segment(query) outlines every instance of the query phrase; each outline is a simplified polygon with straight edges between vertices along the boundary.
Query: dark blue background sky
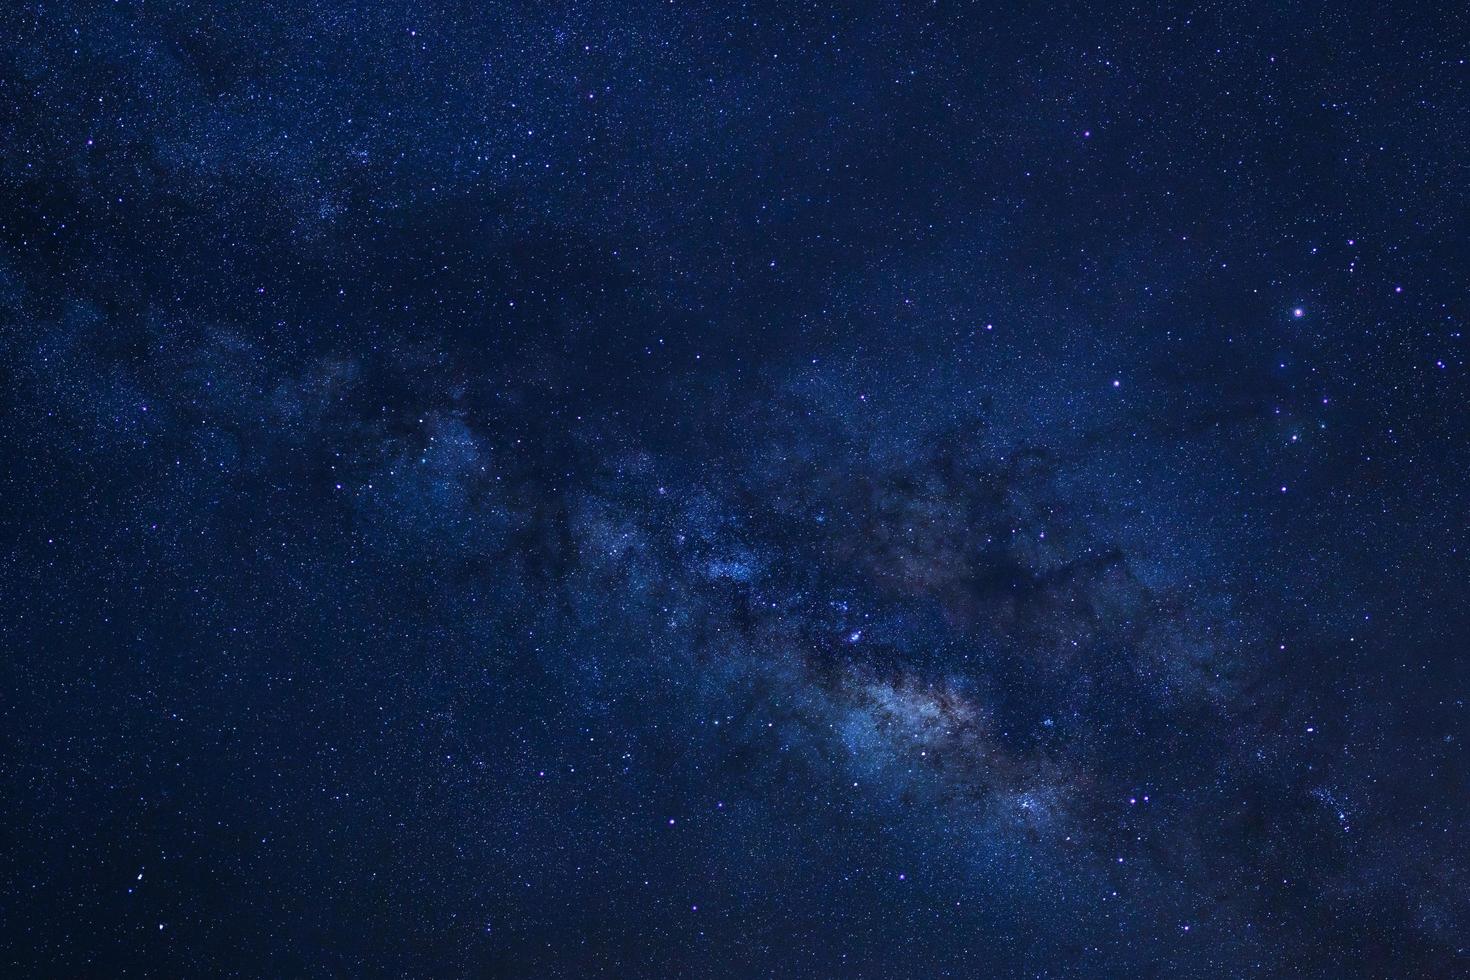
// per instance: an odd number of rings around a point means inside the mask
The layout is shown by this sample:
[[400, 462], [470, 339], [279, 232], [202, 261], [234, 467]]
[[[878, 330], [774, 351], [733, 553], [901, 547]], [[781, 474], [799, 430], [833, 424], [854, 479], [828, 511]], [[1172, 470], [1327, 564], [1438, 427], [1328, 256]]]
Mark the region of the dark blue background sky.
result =
[[994, 977], [1451, 976], [1470, 970], [1466, 731], [1467, 305], [1470, 31], [1460, 6], [1171, 5], [718, 5], [22, 3], [8, 10], [0, 73], [0, 473], [3, 822], [0, 964], [20, 976]]

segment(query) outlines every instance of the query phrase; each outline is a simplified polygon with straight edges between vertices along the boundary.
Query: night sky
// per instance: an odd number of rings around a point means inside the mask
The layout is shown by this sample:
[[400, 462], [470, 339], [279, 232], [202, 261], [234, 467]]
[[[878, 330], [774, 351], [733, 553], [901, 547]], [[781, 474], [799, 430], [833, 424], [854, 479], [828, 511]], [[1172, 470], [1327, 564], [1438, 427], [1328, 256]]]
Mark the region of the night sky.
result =
[[1460, 4], [967, 5], [936, 3], [47, 2], [21, 0], [0, 17], [0, 974], [18, 977], [1450, 977], [1470, 975], [1470, 350], [1470, 12]]

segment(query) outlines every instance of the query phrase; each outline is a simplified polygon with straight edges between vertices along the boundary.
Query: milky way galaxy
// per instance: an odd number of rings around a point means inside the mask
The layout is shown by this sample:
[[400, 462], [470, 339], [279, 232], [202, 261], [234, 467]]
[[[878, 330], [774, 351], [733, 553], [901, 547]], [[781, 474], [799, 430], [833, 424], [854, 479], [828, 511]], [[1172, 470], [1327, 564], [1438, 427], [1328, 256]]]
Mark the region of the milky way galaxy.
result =
[[0, 959], [6, 976], [787, 977], [1448, 977], [1470, 974], [1466, 725], [1466, 479], [1467, 27], [1464, 11], [1320, 12], [1255, 4], [1194, 10], [745, 5], [184, 4], [18, 5], [0, 67], [0, 349], [6, 375], [0, 489], [5, 804]]

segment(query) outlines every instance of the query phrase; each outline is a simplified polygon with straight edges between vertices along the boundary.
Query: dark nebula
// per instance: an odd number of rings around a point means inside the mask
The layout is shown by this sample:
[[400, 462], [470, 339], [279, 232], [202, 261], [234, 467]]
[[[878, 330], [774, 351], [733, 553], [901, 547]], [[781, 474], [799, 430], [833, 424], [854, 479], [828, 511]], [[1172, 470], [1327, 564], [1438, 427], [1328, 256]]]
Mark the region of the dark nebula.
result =
[[0, 619], [5, 842], [0, 854], [0, 974], [19, 977], [1449, 977], [1470, 975], [1470, 765], [1465, 752], [1470, 639], [1470, 440], [1465, 326], [1470, 242], [1470, 17], [1459, 4], [1376, 7], [877, 4], [23, 3], [8, 8], [0, 74]]

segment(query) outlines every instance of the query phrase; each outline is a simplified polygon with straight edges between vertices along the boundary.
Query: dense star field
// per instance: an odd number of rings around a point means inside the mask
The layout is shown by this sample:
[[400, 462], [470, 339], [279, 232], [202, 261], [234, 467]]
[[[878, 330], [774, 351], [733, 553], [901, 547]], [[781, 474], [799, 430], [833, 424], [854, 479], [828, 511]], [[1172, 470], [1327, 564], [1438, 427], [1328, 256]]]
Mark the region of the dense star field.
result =
[[34, 3], [7, 7], [0, 73], [0, 691], [0, 974], [17, 977], [1446, 977], [1470, 975], [1469, 561], [1470, 12], [1462, 6], [1081, 5], [592, 3]]

